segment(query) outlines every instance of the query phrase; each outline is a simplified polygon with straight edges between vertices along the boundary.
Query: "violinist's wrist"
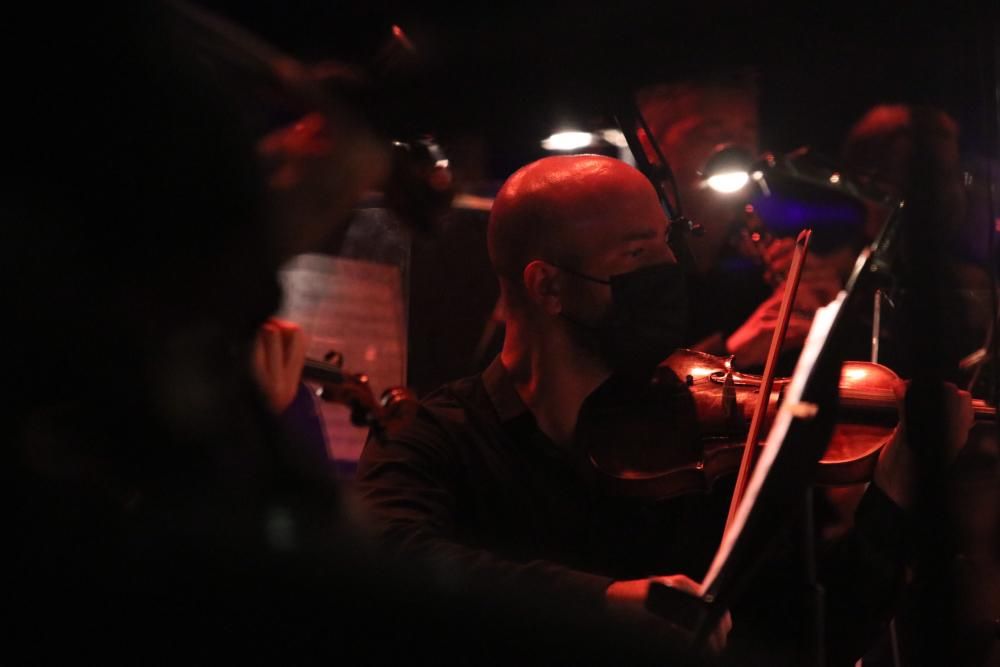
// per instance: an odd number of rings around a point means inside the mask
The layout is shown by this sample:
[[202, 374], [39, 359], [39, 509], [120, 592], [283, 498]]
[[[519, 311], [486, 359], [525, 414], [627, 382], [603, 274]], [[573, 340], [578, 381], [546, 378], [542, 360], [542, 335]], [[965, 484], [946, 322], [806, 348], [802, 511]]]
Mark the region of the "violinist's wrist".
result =
[[890, 441], [880, 452], [873, 476], [872, 482], [890, 499], [900, 508], [908, 509], [913, 503], [915, 472], [912, 454], [905, 440], [904, 429], [900, 428]]

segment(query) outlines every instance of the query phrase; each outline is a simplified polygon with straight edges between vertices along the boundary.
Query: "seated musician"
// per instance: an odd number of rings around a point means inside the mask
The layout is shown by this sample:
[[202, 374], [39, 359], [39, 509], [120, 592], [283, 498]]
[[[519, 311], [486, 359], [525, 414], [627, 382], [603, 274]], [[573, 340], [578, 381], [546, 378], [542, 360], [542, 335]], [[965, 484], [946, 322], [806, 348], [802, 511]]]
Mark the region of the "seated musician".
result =
[[[564, 594], [617, 618], [630, 615], [653, 623], [643, 605], [651, 582], [660, 581], [690, 591], [693, 578], [703, 575], [720, 537], [728, 501], [726, 489], [659, 502], [608, 498], [596, 485], [576, 430], [591, 403], [611, 388], [646, 377], [680, 343], [685, 315], [683, 276], [666, 241], [670, 226], [650, 185], [639, 172], [617, 160], [598, 156], [549, 157], [522, 168], [505, 183], [495, 202], [489, 226], [489, 253], [502, 290], [507, 335], [500, 356], [481, 374], [451, 383], [426, 399], [414, 423], [382, 441], [369, 440], [361, 458], [357, 484], [366, 508], [387, 541], [430, 562], [459, 588], [481, 579], [529, 588], [540, 598]], [[901, 580], [902, 514], [909, 483], [906, 448], [896, 441], [884, 449], [875, 477], [858, 511], [856, 528], [839, 547], [839, 560], [828, 569], [829, 647], [834, 659], [854, 660], [881, 623]], [[750, 595], [745, 609], [733, 609], [731, 650], [744, 624], [749, 632], [755, 617], [797, 609]], [[715, 648], [724, 645], [730, 624], [728, 615], [712, 635]], [[788, 571], [766, 581], [765, 586], [788, 584]]]
[[[685, 335], [684, 346], [719, 355], [733, 355], [737, 368], [760, 370], [766, 357], [784, 290], [782, 276], [787, 273], [795, 235], [747, 247], [740, 233], [746, 230], [748, 188], [724, 195], [706, 186], [704, 171], [710, 159], [722, 147], [738, 148], [753, 156], [760, 154], [758, 86], [752, 70], [703, 72], [700, 76], [649, 84], [638, 91], [636, 101], [657, 144], [674, 173], [685, 216], [702, 225], [703, 234], [689, 239], [696, 269], [688, 278], [692, 322]], [[838, 245], [817, 251], [816, 237], [808, 255], [785, 340], [787, 350], [800, 349], [817, 308], [831, 301], [844, 284], [859, 249], [850, 224], [841, 223], [843, 237]], [[784, 362], [794, 361], [794, 351]], [[646, 152], [655, 160], [650, 146]]]

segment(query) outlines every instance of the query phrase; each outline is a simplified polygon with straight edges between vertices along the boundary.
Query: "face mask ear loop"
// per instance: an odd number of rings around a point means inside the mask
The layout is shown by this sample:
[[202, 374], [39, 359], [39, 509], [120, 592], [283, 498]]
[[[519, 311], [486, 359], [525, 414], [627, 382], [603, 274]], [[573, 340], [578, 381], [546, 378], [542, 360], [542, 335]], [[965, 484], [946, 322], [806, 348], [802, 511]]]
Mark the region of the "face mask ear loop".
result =
[[[610, 285], [610, 280], [603, 280], [574, 270], [552, 262], [546, 262], [551, 265], [571, 275], [582, 278], [589, 281], [605, 285]], [[580, 320], [561, 311], [558, 315], [571, 324], [583, 330], [593, 333], [599, 331], [599, 327], [588, 324]]]
[[552, 262], [547, 262], [551, 265], [567, 273], [593, 282], [605, 285], [610, 285], [611, 281], [597, 278]]

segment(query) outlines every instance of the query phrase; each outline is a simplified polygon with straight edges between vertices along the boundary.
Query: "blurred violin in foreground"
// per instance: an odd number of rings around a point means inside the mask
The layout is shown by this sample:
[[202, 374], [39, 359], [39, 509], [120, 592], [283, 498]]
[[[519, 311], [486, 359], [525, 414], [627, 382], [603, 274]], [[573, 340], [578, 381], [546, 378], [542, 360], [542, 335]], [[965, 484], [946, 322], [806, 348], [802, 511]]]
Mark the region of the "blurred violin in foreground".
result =
[[383, 392], [380, 398], [376, 399], [370, 385], [368, 376], [362, 373], [355, 374], [344, 371], [336, 364], [307, 358], [303, 370], [303, 379], [311, 380], [320, 384], [321, 388], [317, 393], [318, 397], [327, 402], [342, 404], [349, 408], [351, 421], [355, 426], [371, 428], [377, 436], [396, 429], [406, 424], [415, 416], [418, 404], [412, 391], [404, 387], [391, 387]]

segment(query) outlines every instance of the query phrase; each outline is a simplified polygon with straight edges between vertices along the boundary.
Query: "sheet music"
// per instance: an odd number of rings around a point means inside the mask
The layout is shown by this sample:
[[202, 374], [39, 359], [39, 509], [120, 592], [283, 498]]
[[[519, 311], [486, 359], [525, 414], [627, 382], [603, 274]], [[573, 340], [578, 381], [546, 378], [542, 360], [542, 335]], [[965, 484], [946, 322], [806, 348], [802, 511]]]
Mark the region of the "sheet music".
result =
[[847, 292], [841, 291], [831, 303], [817, 310], [785, 395], [784, 401], [780, 407], [763, 446], [742, 501], [738, 507], [732, 529], [725, 535], [699, 591], [702, 596], [711, 588], [730, 556], [744, 528], [751, 509], [774, 462], [779, 454], [786, 435], [799, 407], [799, 402], [813, 368], [826, 342], [828, 335], [847, 296]]
[[[322, 255], [309, 254], [296, 257], [279, 274], [285, 296], [279, 317], [298, 323], [309, 337], [307, 356], [321, 361], [328, 351], [335, 350], [344, 356], [344, 370], [368, 374], [373, 392], [377, 398], [386, 388], [405, 384], [406, 352], [406, 327], [400, 267], [360, 260]], [[348, 409], [343, 405], [321, 402], [320, 406], [330, 457], [339, 460], [358, 461], [368, 430], [350, 424]], [[319, 387], [307, 381], [314, 389]]]

